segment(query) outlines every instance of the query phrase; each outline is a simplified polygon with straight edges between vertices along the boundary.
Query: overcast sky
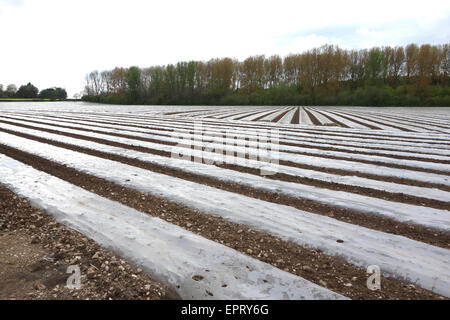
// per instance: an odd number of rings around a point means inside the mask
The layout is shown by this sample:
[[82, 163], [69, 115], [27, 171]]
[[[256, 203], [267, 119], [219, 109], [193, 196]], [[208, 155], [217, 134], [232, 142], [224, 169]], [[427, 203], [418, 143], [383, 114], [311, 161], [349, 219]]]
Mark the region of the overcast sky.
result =
[[83, 90], [85, 74], [93, 70], [111, 69], [117, 66], [127, 67], [133, 65], [144, 67], [187, 60], [207, 60], [218, 57], [232, 57], [242, 59], [254, 54], [277, 54], [284, 55], [298, 52], [327, 43], [336, 44], [343, 48], [364, 48], [387, 45], [404, 45], [411, 42], [437, 44], [450, 42], [450, 1], [431, 0], [421, 1], [374, 0], [370, 1], [323, 0], [319, 1], [257, 0], [229, 0], [225, 1], [203, 0], [166, 0], [162, 1], [136, 0], [0, 0], [0, 84], [14, 83], [19, 86], [30, 81], [40, 89], [55, 86], [65, 87], [70, 96]]

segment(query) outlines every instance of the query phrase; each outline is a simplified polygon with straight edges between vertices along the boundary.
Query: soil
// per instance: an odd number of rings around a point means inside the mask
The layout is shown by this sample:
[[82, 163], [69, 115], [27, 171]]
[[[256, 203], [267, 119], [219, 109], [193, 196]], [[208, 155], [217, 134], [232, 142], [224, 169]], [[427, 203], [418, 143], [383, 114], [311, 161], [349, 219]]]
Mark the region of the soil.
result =
[[300, 107], [297, 107], [295, 112], [292, 118], [291, 123], [292, 124], [299, 124], [300, 122]]
[[287, 111], [283, 112], [279, 115], [275, 117], [275, 118], [270, 121], [272, 122], [278, 122], [281, 118], [285, 117], [283, 116], [292, 110], [293, 109], [288, 109]]
[[[295, 143], [291, 142], [278, 142], [282, 145], [323, 150], [330, 151], [344, 152], [345, 153], [354, 154], [373, 155], [373, 153], [369, 151], [365, 151], [361, 147], [358, 151], [342, 149], [329, 146], [325, 147], [317, 144], [310, 145], [310, 143], [299, 140]], [[417, 153], [418, 156], [388, 154], [378, 154], [382, 156], [399, 159], [412, 160], [448, 164], [450, 164], [450, 161], [437, 159], [420, 157], [421, 153]], [[79, 123], [74, 119], [70, 120], [66, 119], [62, 120], [58, 126], [64, 128], [84, 130], [75, 126]], [[172, 137], [173, 129], [159, 127], [155, 130], [161, 131], [154, 136]], [[131, 127], [145, 128], [149, 127], [141, 126], [131, 125], [125, 130], [140, 133], [140, 131], [134, 130]], [[398, 150], [390, 148], [382, 148], [364, 147], [366, 148], [375, 150], [398, 151]], [[88, 123], [94, 128], [103, 129], [107, 129], [106, 127], [96, 124]], [[27, 119], [29, 123], [45, 124], [45, 122]], [[99, 122], [102, 124], [108, 124], [123, 125], [123, 124], [108, 122]], [[94, 129], [83, 129], [86, 131], [105, 133], [101, 131], [97, 131]], [[203, 132], [203, 137], [207, 138], [207, 137], [212, 135], [207, 132]], [[348, 146], [333, 142], [333, 145], [340, 146]], [[298, 108], [293, 119], [300, 114]], [[136, 139], [136, 136], [127, 135], [127, 137]], [[188, 129], [187, 133], [192, 134], [196, 134]], [[72, 124], [72, 126], [66, 125], [63, 123]], [[98, 121], [89, 121], [91, 122], [98, 123]], [[294, 153], [296, 152], [284, 151], [290, 153]], [[312, 113], [310, 117], [313, 117]]]
[[[437, 184], [402, 178], [365, 173], [357, 171], [349, 171], [344, 169], [334, 168], [328, 168], [317, 166], [291, 162], [291, 161], [280, 160], [278, 164], [294, 167], [324, 172], [334, 174], [352, 176], [356, 176], [371, 179], [384, 181], [415, 186], [441, 189], [445, 191], [450, 191], [450, 187], [446, 185]], [[169, 152], [159, 151], [143, 147], [130, 145], [103, 139], [90, 137], [86, 135], [74, 134], [63, 132], [53, 129], [46, 129], [23, 124], [17, 124], [12, 122], [0, 120], [2, 122], [9, 124], [31, 129], [72, 137], [119, 147], [155, 154], [162, 154], [169, 155]], [[106, 133], [112, 136], [127, 138], [166, 145], [172, 146], [176, 144], [155, 139], [145, 138], [113, 133]], [[415, 168], [400, 165], [380, 163], [382, 166], [404, 169], [413, 169], [413, 170], [439, 174], [444, 175], [450, 175], [446, 172], [413, 167]], [[0, 129], [5, 132], [22, 136], [32, 137], [31, 135], [19, 133], [5, 129]], [[100, 133], [106, 134], [101, 131], [90, 129], [76, 128], [81, 131]], [[320, 156], [322, 157], [337, 160], [348, 160], [348, 158], [328, 156]], [[379, 165], [379, 162], [360, 160], [357, 162]], [[74, 127], [60, 126], [63, 127], [72, 128]], [[313, 154], [307, 154], [313, 156], [318, 156]]]
[[[172, 289], [160, 283], [153, 281], [138, 268], [130, 264], [112, 252], [104, 249], [91, 240], [79, 233], [58, 223], [50, 216], [44, 212], [33, 207], [25, 200], [20, 198], [8, 189], [0, 186], [0, 300], [75, 300], [120, 299], [147, 300], [178, 299], [179, 297]], [[67, 268], [71, 265], [76, 265], [80, 267], [81, 275], [81, 289], [67, 289], [67, 280], [72, 275], [67, 273]]]
[[310, 112], [310, 111], [305, 108], [306, 109], [304, 109], [306, 113], [309, 117], [311, 121], [314, 125], [318, 125], [321, 126], [322, 124], [316, 117], [315, 115]]
[[[107, 159], [184, 179], [229, 191], [239, 193], [266, 201], [292, 206], [301, 210], [328, 216], [347, 222], [390, 233], [401, 235], [412, 239], [447, 248], [450, 244], [450, 234], [441, 231], [410, 224], [402, 223], [386, 218], [366, 214], [346, 209], [339, 208], [302, 198], [295, 198], [237, 184], [222, 181], [215, 179], [145, 162], [138, 160], [57, 142], [24, 134], [8, 132], [29, 139], [42, 142], [91, 155]], [[318, 187], [357, 193], [392, 201], [403, 202], [421, 206], [428, 206], [443, 209], [448, 207], [445, 202], [399, 194], [394, 194], [371, 189], [324, 182], [307, 178], [301, 178], [283, 174], [268, 175], [267, 178], [305, 184]], [[0, 144], [0, 152], [25, 163], [32, 164], [29, 159], [34, 158], [43, 160], [43, 159]], [[259, 170], [231, 165], [216, 165], [225, 168], [258, 175]], [[147, 152], [169, 157], [169, 154], [147, 149], [138, 151]], [[121, 147], [129, 148], [128, 146], [120, 144]], [[8, 131], [1, 128], [0, 131]]]
[[[99, 195], [124, 204], [153, 216], [159, 217], [209, 239], [225, 245], [276, 267], [300, 276], [317, 284], [354, 299], [446, 299], [429, 291], [399, 280], [388, 277], [382, 276], [382, 291], [372, 291], [366, 288], [367, 273], [365, 269], [354, 266], [339, 258], [327, 255], [317, 250], [306, 248], [245, 226], [230, 222], [218, 217], [206, 214], [166, 200], [133, 190], [52, 162], [14, 149], [14, 158], [30, 165], [39, 170], [46, 172]], [[31, 225], [50, 228], [47, 232], [37, 238], [38, 243], [48, 244], [53, 242], [52, 235], [63, 238], [67, 231], [62, 226], [54, 227], [47, 222], [27, 221], [27, 213], [21, 220], [20, 225], [27, 230], [32, 230]], [[103, 270], [104, 263], [93, 261], [92, 255], [100, 249], [96, 248], [78, 256], [90, 259], [89, 264], [93, 264], [98, 269]], [[54, 255], [55, 259], [62, 260], [68, 262], [79, 254], [75, 253], [68, 257], [65, 247], [59, 252], [62, 256]], [[3, 214], [6, 218], [1, 225], [9, 228], [11, 218]], [[100, 281], [110, 280], [104, 287], [109, 288], [114, 279], [101, 277]], [[83, 250], [79, 242], [75, 242], [76, 251]], [[87, 264], [82, 259], [85, 274]], [[6, 210], [1, 211], [7, 213], [10, 205], [6, 204]], [[6, 199], [13, 199], [11, 193]], [[2, 149], [2, 153], [8, 150]]]

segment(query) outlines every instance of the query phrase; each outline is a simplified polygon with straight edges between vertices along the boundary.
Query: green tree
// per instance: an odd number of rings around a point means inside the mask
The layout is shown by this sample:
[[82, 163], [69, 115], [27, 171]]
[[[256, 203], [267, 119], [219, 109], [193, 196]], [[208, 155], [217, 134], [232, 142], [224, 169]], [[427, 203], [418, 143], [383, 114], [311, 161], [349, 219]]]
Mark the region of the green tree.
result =
[[59, 99], [63, 100], [67, 98], [67, 93], [65, 89], [56, 87], [54, 88], [50, 88], [42, 90], [39, 94], [38, 97], [42, 99]]
[[126, 82], [128, 89], [128, 98], [129, 96], [130, 103], [137, 103], [139, 99], [138, 92], [139, 87], [141, 82], [141, 72], [139, 68], [134, 66], [129, 68], [126, 74]]
[[[153, 66], [141, 70], [136, 67], [126, 68], [116, 68], [110, 71], [92, 72], [86, 78], [87, 83], [85, 100], [108, 103], [189, 104], [236, 104], [287, 105], [306, 104], [343, 105], [447, 105], [450, 100], [450, 53], [449, 44], [436, 46], [411, 44], [405, 47], [388, 47], [357, 50], [345, 50], [333, 45], [326, 45], [300, 53], [288, 55], [284, 59], [278, 56], [266, 58], [262, 55], [250, 57], [241, 62], [231, 58], [213, 59], [206, 62], [200, 61], [180, 62], [174, 65]], [[16, 90], [14, 86], [6, 91], [13, 96]]]
[[11, 98], [13, 98], [15, 95], [17, 91], [17, 89], [16, 85], [12, 84], [9, 84], [6, 89], [6, 97]]
[[19, 89], [15, 94], [16, 97], [19, 98], [37, 98], [39, 90], [34, 86], [30, 83], [26, 84], [28, 85], [22, 85]]
[[365, 72], [366, 70], [366, 76], [369, 85], [379, 86], [383, 85], [386, 78], [387, 72], [387, 67], [385, 61], [385, 55], [383, 51], [379, 48], [374, 48], [369, 51], [369, 56], [367, 62]]

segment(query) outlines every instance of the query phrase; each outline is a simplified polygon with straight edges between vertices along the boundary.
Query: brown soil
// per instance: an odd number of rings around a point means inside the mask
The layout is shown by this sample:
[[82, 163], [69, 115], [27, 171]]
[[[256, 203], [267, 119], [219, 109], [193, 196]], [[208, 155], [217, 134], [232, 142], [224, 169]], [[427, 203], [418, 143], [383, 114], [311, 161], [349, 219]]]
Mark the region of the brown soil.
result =
[[[353, 175], [378, 180], [410, 185], [437, 188], [448, 191], [450, 187], [444, 185], [440, 185], [407, 179], [392, 177], [382, 176], [355, 171], [348, 171], [344, 169], [328, 168], [302, 164], [288, 161], [280, 160], [279, 164], [288, 166], [325, 172], [342, 175]], [[55, 129], [46, 129], [35, 126], [22, 124], [17, 124], [4, 120], [0, 120], [2, 122], [18, 126], [42, 131], [52, 133], [94, 141], [109, 145], [119, 146], [140, 151], [153, 153], [152, 149], [136, 146], [132, 146], [121, 143], [109, 141], [104, 139], [92, 138], [84, 135], [67, 133], [59, 131]], [[449, 175], [449, 173], [436, 170], [426, 169], [401, 165], [389, 164], [376, 161], [360, 160], [354, 160], [343, 157], [326, 155], [320, 156], [310, 153], [305, 153], [286, 151], [288, 153], [313, 156], [338, 160], [345, 160], [396, 168], [433, 173], [444, 175]], [[176, 145], [175, 143], [167, 142], [153, 138], [147, 138], [115, 133], [110, 133], [99, 130], [79, 128], [72, 126], [59, 125], [58, 127], [72, 129], [76, 129], [81, 131], [97, 133], [131, 139], [171, 146]], [[322, 147], [321, 150], [332, 150], [332, 148]], [[36, 121], [29, 121], [40, 124], [44, 124]], [[286, 144], [288, 145], [301, 146], [297, 144]], [[172, 135], [159, 134], [162, 136], [170, 136]], [[422, 159], [426, 161], [428, 159]]]
[[[417, 119], [406, 118], [406, 117], [393, 116], [386, 114], [381, 115], [379, 114], [371, 114], [369, 115], [378, 118], [380, 118], [391, 119], [389, 120], [400, 122], [400, 121], [409, 123], [411, 125], [416, 127], [423, 128], [421, 125], [423, 124], [431, 126], [433, 126], [444, 129], [449, 129], [450, 127], [434, 121], [432, 121], [428, 119], [422, 119], [418, 122]], [[358, 111], [357, 114], [361, 114]]]
[[207, 110], [190, 110], [188, 111], [184, 111], [174, 112], [164, 113], [164, 115], [176, 115], [186, 113], [200, 112], [205, 111]]
[[[286, 153], [311, 156], [336, 160], [343, 160], [388, 167], [393, 168], [411, 170], [438, 174], [443, 175], [450, 175], [450, 173], [442, 171], [405, 165], [400, 165], [373, 160], [355, 159], [347, 158], [342, 156], [322, 155], [307, 152], [287, 151], [282, 151]], [[134, 136], [125, 134], [111, 133], [100, 130], [92, 129], [78, 128], [75, 126], [58, 125], [58, 127], [72, 129], [88, 132], [92, 132], [131, 139], [148, 142], [170, 145], [175, 145], [175, 143], [166, 142], [161, 140]], [[371, 155], [370, 152], [343, 151], [334, 149], [329, 147], [321, 147], [320, 146], [312, 148], [327, 151], [335, 151], [353, 154], [364, 154]], [[299, 144], [287, 143], [280, 142], [281, 145], [287, 145], [301, 147], [311, 148], [311, 147]], [[406, 157], [411, 160], [428, 161], [428, 159], [423, 159], [416, 157]], [[293, 162], [281, 161], [280, 164], [287, 163], [291, 163], [288, 165], [296, 167], [298, 164]], [[435, 160], [430, 162], [450, 164], [450, 161]], [[50, 132], [51, 129], [41, 129], [37, 127], [29, 126], [29, 128], [32, 128]], [[28, 122], [40, 124], [45, 124], [45, 123], [37, 121], [28, 120]], [[160, 134], [160, 136], [172, 137], [169, 134]], [[405, 157], [398, 156], [393, 158], [405, 159]], [[5, 123], [12, 124], [13, 122], [4, 121]], [[22, 124], [15, 124], [19, 126], [27, 126]], [[209, 137], [205, 133], [204, 138]], [[190, 133], [194, 133], [191, 130]]]
[[[332, 131], [315, 129], [311, 127], [307, 129], [287, 127], [285, 127], [281, 124], [275, 127], [286, 132], [298, 132], [319, 136], [324, 135], [328, 136], [333, 135], [333, 137], [343, 137], [341, 138], [351, 137], [365, 139], [374, 139], [383, 140], [383, 136], [377, 134], [360, 132], [354, 133]], [[126, 127], [149, 128], [152, 124], [145, 125], [136, 123], [128, 123], [126, 124], [117, 122], [118, 119], [100, 117], [100, 120], [92, 118], [87, 119], [83, 117], [78, 117], [74, 115], [70, 117], [70, 119], [103, 124], [113, 124]], [[225, 127], [238, 128], [255, 128], [270, 129], [274, 127], [265, 126], [263, 123], [253, 125], [249, 124], [221, 122], [213, 120], [206, 121], [203, 119], [200, 121], [205, 121], [206, 123], [214, 125], [215, 124]], [[411, 136], [406, 139], [404, 136], [397, 136], [392, 133], [387, 137], [392, 138], [397, 138], [388, 141], [393, 141], [415, 143], [415, 142], [420, 143], [423, 138]], [[194, 124], [194, 120], [170, 119], [170, 123], [174, 124], [178, 123], [188, 125]], [[437, 142], [426, 142], [430, 144], [447, 144], [450, 146], [448, 139], [433, 138]], [[133, 117], [129, 120], [144, 121], [146, 117], [140, 118]], [[162, 120], [161, 118], [153, 117], [147, 120]], [[165, 129], [161, 128], [159, 129], [172, 132], [174, 129]], [[51, 117], [57, 119], [62, 118], [51, 114]], [[261, 116], [261, 118], [268, 116], [268, 114]], [[280, 110], [277, 110], [269, 114], [272, 114]], [[316, 110], [315, 111], [320, 113], [320, 111]], [[3, 117], [8, 118], [8, 117], [3, 115]]]
[[[354, 119], [355, 118], [373, 122], [374, 123], [383, 125], [387, 126], [407, 132], [415, 132], [414, 130], [401, 127], [391, 123], [384, 123], [380, 121], [379, 120], [378, 122], [376, 118], [369, 118], [362, 116], [358, 114], [353, 114], [346, 112], [340, 112], [338, 113], [332, 112], [333, 114], [337, 114], [351, 121], [355, 121], [355, 122], [363, 124]], [[347, 116], [355, 117], [351, 118]], [[365, 125], [367, 126], [367, 124], [364, 124]]]
[[[437, 188], [446, 191], [450, 191], [450, 187], [445, 185], [431, 183], [396, 177], [383, 176], [355, 171], [349, 171], [344, 169], [328, 168], [291, 162], [290, 161], [280, 160], [278, 164], [282, 165], [324, 172], [334, 174], [356, 176], [370, 179], [410, 185], [422, 187]], [[52, 129], [46, 129], [24, 124], [18, 124], [0, 119], [0, 123], [2, 122], [21, 127], [72, 137], [119, 147], [155, 154], [170, 154], [167, 152], [154, 150], [147, 148], [125, 144], [78, 134], [72, 134]], [[109, 135], [155, 143], [172, 146], [176, 144], [155, 139], [137, 137], [123, 134], [107, 133]], [[384, 166], [393, 167], [403, 169], [413, 169], [417, 171], [421, 171], [446, 175], [450, 175], [448, 173], [435, 170], [416, 168], [411, 168], [404, 166], [398, 166], [391, 164], [381, 164]], [[105, 132], [91, 129], [76, 128], [81, 131], [101, 133], [105, 134]], [[338, 160], [349, 160], [342, 157], [322, 156], [328, 158]], [[25, 135], [4, 129], [0, 129], [2, 131], [23, 136]], [[359, 160], [359, 162], [366, 162], [372, 164], [379, 164], [372, 161]], [[61, 127], [74, 128], [69, 126], [59, 126]], [[26, 136], [31, 138], [32, 136], [26, 135]]]
[[[357, 151], [341, 149], [332, 147], [325, 147], [318, 145], [312, 145], [307, 143], [303, 143], [300, 139], [298, 143], [280, 142], [280, 145], [283, 145], [306, 148], [341, 152], [353, 154], [375, 155], [369, 151], [363, 151], [363, 149]], [[376, 154], [376, 155], [399, 159], [423, 161], [437, 163], [450, 164], [450, 161], [428, 158], [417, 156], [409, 156], [389, 154], [390, 155], [380, 154]], [[153, 135], [157, 136], [172, 137], [173, 129], [159, 127], [155, 129], [162, 132]], [[58, 127], [65, 128], [83, 130], [83, 129], [77, 127], [76, 128], [77, 122], [67, 120], [63, 120], [60, 122], [72, 124], [74, 126], [59, 124]], [[144, 126], [139, 126], [131, 125], [125, 129], [132, 132], [142, 133], [129, 127], [149, 128]], [[391, 151], [399, 151], [395, 149], [366, 147], [367, 149]], [[91, 120], [85, 122], [94, 128], [107, 129], [106, 127], [100, 125], [90, 124]], [[29, 123], [45, 124], [44, 122], [27, 119]], [[101, 131], [95, 131], [95, 129], [84, 129], [86, 131], [105, 133]], [[203, 136], [208, 137], [212, 134], [204, 131]], [[336, 143], [333, 142], [333, 145], [340, 146], [349, 146]], [[194, 132], [186, 128], [188, 134], [194, 134]], [[114, 124], [112, 123], [102, 122], [102, 124]], [[115, 125], [124, 125], [122, 124], [114, 123]], [[137, 138], [134, 136], [128, 136], [130, 137]], [[310, 117], [313, 117], [312, 113]], [[419, 155], [422, 153], [416, 153]], [[98, 123], [95, 121], [91, 121], [93, 122]]]
[[271, 122], [278, 122], [281, 118], [285, 117], [283, 116], [285, 115], [293, 109], [291, 108], [289, 109], [284, 112], [283, 112], [273, 119], [272, 118]]
[[[333, 112], [329, 111], [329, 113], [333, 115], [342, 117], [343, 118], [353, 122], [364, 126], [374, 130], [381, 130], [381, 128], [367, 123], [365, 123], [353, 118], [351, 118], [347, 116], [341, 112], [337, 113], [338, 112]], [[411, 132], [411, 130], [407, 130], [402, 128], [397, 127], [393, 127], [391, 128], [396, 128], [401, 130], [402, 131], [407, 131]], [[382, 123], [375, 121], [369, 120], [374, 123], [382, 124]]]
[[249, 114], [246, 114], [240, 117], [233, 119], [236, 120], [242, 120], [244, 118], [255, 115], [255, 114], [264, 113], [265, 111], [262, 112], [260, 111], [252, 113]]
[[265, 117], [269, 116], [279, 111], [280, 110], [275, 110], [275, 111], [265, 114], [261, 115], [261, 116], [254, 119], [253, 121], [259, 121]]
[[[23, 134], [14, 134], [33, 140], [107, 159], [184, 179], [229, 191], [236, 192], [256, 198], [276, 203], [288, 205], [299, 209], [332, 217], [344, 221], [382, 231], [405, 236], [410, 238], [446, 248], [450, 242], [450, 235], [441, 231], [403, 223], [397, 222], [390, 219], [366, 214], [346, 209], [339, 208], [302, 198], [295, 198], [258, 189], [244, 186], [186, 172], [152, 164], [138, 160], [57, 142]], [[449, 206], [445, 202], [400, 194], [389, 193], [362, 187], [351, 186], [326, 182], [307, 178], [301, 178], [283, 174], [268, 175], [268, 178], [310, 185], [318, 187], [357, 193], [392, 201], [405, 202], [421, 206], [428, 206], [445, 209]], [[259, 170], [230, 165], [216, 165], [233, 170], [258, 175]], [[15, 149], [0, 144], [0, 151], [12, 157], [16, 156]], [[160, 155], [168, 157], [171, 155], [153, 152]]]
[[327, 114], [324, 113], [318, 110], [313, 110], [325, 117], [332, 122], [335, 123], [344, 128], [350, 128], [349, 126], [333, 118]]
[[[313, 127], [303, 128], [298, 128], [286, 127], [280, 124], [276, 127], [287, 132], [299, 132], [317, 135], [332, 135], [338, 137], [350, 137], [366, 139], [368, 138], [375, 139], [380, 139], [380, 135], [369, 132], [340, 132], [320, 129], [314, 129]], [[215, 124], [227, 127], [238, 127], [247, 128], [256, 127], [269, 129], [274, 127], [268, 126], [264, 126], [264, 124], [254, 124], [256, 125], [232, 123], [232, 124], [212, 120], [206, 122], [209, 124]], [[398, 139], [393, 139], [389, 141], [415, 142], [415, 140], [420, 140], [416, 142], [419, 143], [425, 138], [409, 136], [407, 139], [403, 136], [396, 136], [395, 133], [391, 133], [389, 137]], [[352, 130], [353, 129], [317, 110], [315, 110], [339, 125], [344, 128]], [[436, 142], [426, 142], [430, 144], [450, 144], [448, 139], [435, 138]], [[191, 124], [193, 120], [170, 119], [172, 123], [178, 123]], [[163, 120], [158, 117], [152, 117], [150, 118], [146, 117], [138, 118], [134, 117], [129, 120], [134, 120], [147, 121], [144, 119], [153, 120]]]
[[[25, 200], [20, 198], [4, 187], [0, 185], [0, 300], [5, 299], [31, 300], [116, 299], [138, 299], [149, 300], [172, 299], [178, 298], [177, 294], [171, 289], [152, 280], [139, 269], [119, 257], [110, 251], [104, 249], [81, 234], [56, 222], [53, 218], [44, 212], [33, 207]], [[71, 275], [66, 273], [68, 265], [79, 265], [81, 273], [81, 290], [66, 288], [67, 280]]]
[[[136, 116], [127, 114], [125, 115], [118, 115], [116, 116], [124, 117], [130, 120], [138, 120], [142, 121], [151, 120], [161, 120], [161, 117], [157, 116], [146, 116], [142, 115]], [[333, 134], [342, 135], [347, 133], [343, 132], [340, 133], [335, 131], [321, 130], [316, 130], [313, 128], [308, 128], [307, 131], [308, 133], [314, 132], [314, 134]], [[293, 132], [304, 132], [305, 129], [288, 127], [284, 126], [281, 123], [278, 128]], [[369, 130], [367, 133], [359, 132], [356, 134], [367, 137], [370, 136], [377, 138], [378, 137], [377, 133], [373, 133]], [[171, 119], [173, 122], [184, 123], [192, 122], [194, 120], [188, 119]], [[221, 125], [225, 125], [234, 126], [234, 124], [229, 124], [222, 122], [214, 121], [208, 121], [208, 122], [217, 124]], [[353, 129], [335, 120], [331, 120], [345, 127], [351, 130]], [[103, 119], [112, 119], [105, 117], [105, 114], [97, 114]], [[408, 139], [424, 139], [419, 137], [408, 137]], [[397, 136], [393, 135], [393, 137], [397, 137], [405, 140], [405, 136]], [[316, 109], [310, 108], [315, 111], [323, 114], [322, 111]], [[442, 140], [448, 142], [448, 139], [443, 139], [437, 138], [438, 141]], [[258, 124], [258, 127], [265, 126], [262, 124]], [[272, 112], [271, 114], [279, 111], [279, 109]], [[89, 115], [97, 115], [94, 113], [89, 113]], [[251, 124], [245, 124], [248, 126], [252, 126]], [[257, 122], [257, 119], [252, 120]], [[352, 136], [355, 134], [351, 132]], [[53, 113], [51, 116], [54, 117]], [[328, 117], [330, 119], [334, 119], [329, 117]], [[266, 115], [260, 118], [267, 116]]]
[[296, 112], [295, 112], [291, 121], [291, 124], [300, 124], [300, 107], [297, 107]]
[[382, 291], [371, 291], [367, 289], [366, 284], [367, 277], [365, 269], [356, 267], [339, 258], [326, 255], [319, 251], [303, 247], [238, 224], [227, 221], [219, 217], [204, 214], [200, 212], [157, 197], [151, 196], [72, 169], [38, 157], [15, 150], [14, 158], [30, 165], [37, 169], [48, 173], [102, 196], [163, 219], [169, 222], [180, 226], [204, 237], [223, 244], [274, 266], [302, 277], [353, 299], [446, 299], [431, 292], [404, 282], [388, 277], [382, 277]]
[[304, 108], [305, 111], [308, 116], [311, 120], [311, 122], [315, 125], [322, 125], [320, 121], [306, 108]]

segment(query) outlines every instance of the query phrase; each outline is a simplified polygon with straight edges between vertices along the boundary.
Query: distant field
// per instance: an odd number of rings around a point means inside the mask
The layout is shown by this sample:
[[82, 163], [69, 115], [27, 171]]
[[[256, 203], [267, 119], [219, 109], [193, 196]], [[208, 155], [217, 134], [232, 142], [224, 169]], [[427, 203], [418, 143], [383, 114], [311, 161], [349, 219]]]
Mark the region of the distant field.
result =
[[36, 101], [52, 101], [51, 99], [47, 99], [29, 98], [0, 98], [0, 102], [18, 102], [25, 101], [23, 102]]
[[[21, 103], [0, 105], [0, 183], [69, 226], [138, 265], [153, 278], [174, 288], [183, 299], [413, 299], [450, 298], [450, 108], [299, 107], [117, 106], [67, 102], [44, 103]], [[381, 292], [367, 289], [367, 267], [374, 265], [381, 269]]]

